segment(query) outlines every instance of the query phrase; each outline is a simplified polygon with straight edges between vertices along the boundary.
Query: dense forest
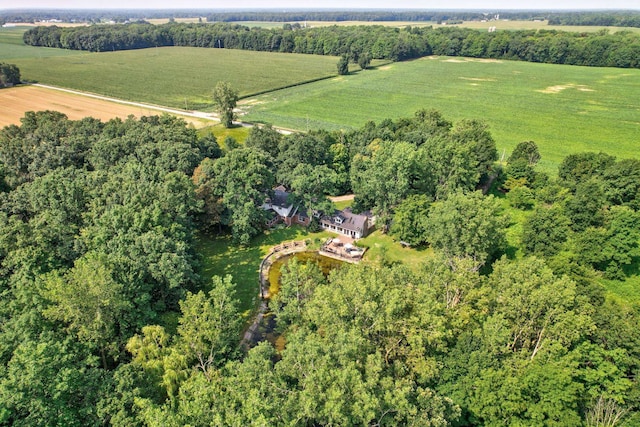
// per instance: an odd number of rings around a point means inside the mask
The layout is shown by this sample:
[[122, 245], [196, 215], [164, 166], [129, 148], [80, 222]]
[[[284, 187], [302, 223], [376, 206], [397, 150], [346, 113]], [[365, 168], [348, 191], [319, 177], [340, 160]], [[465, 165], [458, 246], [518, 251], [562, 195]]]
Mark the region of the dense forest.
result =
[[417, 22], [442, 22], [450, 20], [465, 20], [465, 21], [486, 19], [494, 16], [487, 13], [482, 13], [475, 11], [433, 11], [415, 10], [411, 11], [375, 10], [365, 11], [343, 10], [338, 11], [316, 10], [303, 10], [286, 12], [278, 11], [251, 11], [246, 10], [240, 11], [209, 13], [205, 14], [208, 22], [264, 21], [269, 22], [291, 22], [318, 21], [339, 22], [344, 21], [393, 22], [397, 21], [404, 22], [408, 21]]
[[[252, 129], [246, 143], [221, 150], [212, 135], [199, 136], [182, 121], [168, 116], [102, 122], [89, 118], [74, 122], [55, 112], [26, 113], [21, 125], [0, 130], [0, 425], [131, 426], [295, 425], [414, 425], [429, 426], [574, 425], [597, 426], [612, 417], [620, 425], [637, 425], [640, 400], [640, 307], [606, 297], [599, 277], [623, 278], [629, 265], [640, 257], [640, 162], [599, 153], [574, 154], [563, 161], [556, 178], [535, 171], [540, 154], [534, 141], [520, 143], [503, 166], [498, 166], [494, 140], [484, 122], [466, 119], [453, 124], [436, 111], [420, 111], [410, 118], [373, 123], [347, 133], [318, 131], [284, 136], [269, 127]], [[337, 269], [326, 278], [315, 264], [290, 262], [283, 270], [280, 293], [270, 303], [285, 344], [281, 350], [264, 341], [245, 353], [238, 348], [240, 327], [232, 277], [203, 279], [194, 245], [195, 232], [231, 232], [238, 242], [249, 242], [265, 222], [258, 208], [275, 183], [286, 183], [307, 207], [331, 209], [322, 196], [352, 190], [357, 194], [355, 209], [372, 209], [380, 218], [380, 227], [416, 246], [431, 246], [420, 267], [389, 263], [384, 257]], [[513, 210], [526, 213], [519, 248], [510, 247], [504, 230], [512, 223], [497, 197], [505, 195]], [[493, 182], [493, 196], [475, 190]]]
[[636, 11], [605, 11], [597, 13], [591, 12], [579, 12], [555, 14], [550, 15], [548, 19], [549, 25], [565, 25], [588, 26], [609, 26], [632, 27], [640, 27], [640, 12]]
[[91, 23], [109, 22], [110, 21], [121, 23], [138, 20], [147, 19], [165, 19], [170, 17], [177, 18], [191, 18], [203, 16], [210, 11], [206, 10], [190, 9], [155, 10], [143, 9], [28, 9], [12, 8], [8, 10], [0, 10], [0, 22], [23, 23], [27, 24], [45, 21], [58, 20], [64, 22]]
[[401, 61], [433, 54], [439, 55], [502, 59], [561, 64], [631, 68], [640, 68], [640, 35], [629, 32], [609, 33], [605, 31], [594, 33], [547, 31], [504, 31], [492, 33], [454, 27], [440, 28], [409, 27], [402, 29], [380, 26], [336, 26], [313, 28], [303, 28], [286, 24], [280, 29], [251, 28], [235, 24], [177, 24], [154, 25], [143, 23], [121, 25], [100, 25], [65, 28], [54, 26], [32, 28], [24, 33], [24, 42], [29, 45], [93, 51], [106, 51], [168, 46], [185, 46], [236, 49], [340, 56], [347, 55], [357, 62], [360, 55], [368, 55], [372, 58]]

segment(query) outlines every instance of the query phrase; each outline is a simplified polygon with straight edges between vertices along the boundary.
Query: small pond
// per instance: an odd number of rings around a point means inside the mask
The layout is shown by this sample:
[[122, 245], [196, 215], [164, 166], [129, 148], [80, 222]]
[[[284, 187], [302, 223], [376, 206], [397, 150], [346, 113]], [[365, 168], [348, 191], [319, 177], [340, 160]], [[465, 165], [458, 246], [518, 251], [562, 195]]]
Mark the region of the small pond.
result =
[[[270, 295], [274, 295], [279, 291], [281, 271], [281, 267], [293, 258], [304, 263], [311, 261], [316, 262], [326, 277], [332, 270], [345, 264], [345, 262], [320, 255], [317, 252], [311, 251], [300, 252], [284, 256], [276, 260], [271, 266], [269, 272]], [[282, 351], [285, 344], [285, 339], [276, 332], [276, 320], [274, 315], [269, 309], [264, 315], [259, 327], [260, 333], [252, 344], [252, 346], [263, 340], [270, 341], [278, 351]]]
[[274, 295], [278, 292], [280, 284], [280, 278], [281, 274], [280, 270], [282, 265], [286, 264], [290, 259], [294, 258], [300, 262], [305, 263], [311, 261], [316, 262], [325, 276], [329, 275], [330, 271], [345, 264], [345, 262], [321, 255], [314, 251], [308, 251], [304, 252], [300, 252], [284, 256], [275, 261], [270, 268], [269, 273], [270, 295]]

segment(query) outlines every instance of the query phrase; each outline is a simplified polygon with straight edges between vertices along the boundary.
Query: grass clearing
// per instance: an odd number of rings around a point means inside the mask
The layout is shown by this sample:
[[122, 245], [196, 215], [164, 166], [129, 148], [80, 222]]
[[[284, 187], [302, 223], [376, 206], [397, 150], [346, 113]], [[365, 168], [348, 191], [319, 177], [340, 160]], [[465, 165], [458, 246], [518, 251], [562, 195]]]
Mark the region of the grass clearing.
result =
[[408, 248], [404, 247], [390, 235], [382, 233], [379, 229], [364, 238], [357, 241], [357, 245], [363, 247], [369, 248], [365, 254], [365, 260], [375, 260], [379, 259], [385, 262], [404, 264], [412, 268], [417, 268], [430, 257], [433, 256], [433, 249], [429, 248]]
[[353, 204], [353, 200], [344, 200], [340, 201], [334, 202], [336, 209], [341, 210], [345, 209], [345, 208], [349, 207]]
[[231, 128], [227, 128], [221, 124], [215, 124], [217, 125], [210, 126], [200, 129], [199, 135], [202, 136], [213, 133], [219, 145], [222, 146], [224, 141], [226, 137], [233, 137], [239, 144], [243, 144], [248, 136], [251, 128], [239, 126], [235, 126]]
[[301, 227], [295, 226], [293, 227], [281, 227], [268, 231], [254, 239], [249, 246], [243, 247], [234, 244], [229, 235], [211, 236], [202, 234], [197, 237], [196, 250], [202, 257], [202, 273], [205, 278], [209, 278], [215, 275], [224, 276], [230, 274], [237, 287], [236, 297], [240, 302], [240, 311], [247, 320], [258, 304], [259, 294], [258, 272], [261, 261], [268, 253], [270, 248], [278, 244], [286, 241], [310, 239], [312, 243], [318, 243], [332, 235], [326, 232], [312, 233]]
[[606, 287], [608, 297], [618, 300], [621, 304], [625, 305], [632, 304], [640, 306], [640, 274], [636, 272], [627, 276], [625, 281], [610, 280], [602, 279], [599, 281]]
[[357, 128], [372, 120], [378, 122], [387, 118], [394, 119], [411, 116], [419, 109], [438, 109], [449, 119], [480, 118], [488, 123], [500, 153], [508, 153], [521, 141], [534, 140], [543, 156], [539, 167], [546, 172], [555, 173], [557, 165], [568, 154], [584, 151], [604, 151], [620, 157], [638, 157], [637, 143], [640, 132], [640, 84], [640, 69], [626, 69], [585, 67], [462, 58], [429, 57], [391, 65], [257, 96], [252, 104], [242, 106], [249, 121], [267, 123], [293, 129], [305, 130], [318, 128], [333, 129]]

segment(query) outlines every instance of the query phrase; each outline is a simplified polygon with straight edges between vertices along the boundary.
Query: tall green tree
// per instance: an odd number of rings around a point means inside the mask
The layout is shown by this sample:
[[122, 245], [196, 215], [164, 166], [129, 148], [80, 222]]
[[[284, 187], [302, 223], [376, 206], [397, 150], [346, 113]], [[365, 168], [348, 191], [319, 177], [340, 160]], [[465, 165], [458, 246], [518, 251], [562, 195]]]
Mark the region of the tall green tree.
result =
[[100, 363], [83, 344], [67, 336], [48, 332], [40, 335], [36, 341], [29, 340], [20, 343], [7, 364], [2, 366], [0, 380], [0, 425], [31, 425], [70, 426], [75, 427], [104, 424], [97, 414], [97, 407], [101, 392], [109, 375], [99, 367]]
[[511, 163], [519, 160], [526, 160], [529, 166], [535, 166], [541, 158], [537, 144], [533, 141], [525, 141], [518, 143], [509, 157], [507, 162]]
[[216, 160], [213, 165], [212, 188], [215, 195], [222, 198], [222, 202], [225, 208], [229, 210], [229, 223], [235, 240], [240, 243], [247, 244], [251, 238], [261, 231], [264, 224], [264, 212], [260, 207], [264, 202], [269, 191], [273, 188], [275, 181], [272, 162], [269, 156], [261, 150], [245, 148], [239, 148], [232, 151], [226, 156]]
[[293, 174], [294, 178], [291, 182], [291, 189], [296, 198], [301, 201], [302, 205], [309, 210], [323, 212], [329, 214], [333, 213], [335, 208], [333, 204], [327, 197], [328, 194], [335, 194], [338, 179], [338, 175], [326, 165], [314, 166], [302, 163], [296, 167]]
[[178, 344], [191, 359], [195, 361], [197, 368], [203, 372], [205, 376], [210, 377], [212, 368], [222, 365], [237, 347], [240, 319], [237, 307], [237, 302], [234, 298], [235, 286], [231, 280], [231, 275], [222, 279], [216, 275], [212, 280], [212, 288], [207, 295], [201, 291], [195, 294], [187, 293], [185, 300], [180, 302], [181, 315], [178, 327]]
[[99, 349], [104, 369], [108, 368], [107, 356], [117, 357], [117, 353], [122, 342], [122, 338], [118, 336], [120, 331], [119, 322], [126, 321], [126, 311], [131, 309], [131, 303], [124, 297], [123, 286], [115, 281], [111, 270], [106, 264], [105, 260], [94, 254], [89, 254], [77, 260], [73, 268], [63, 276], [55, 274], [47, 278], [45, 296], [51, 302], [51, 306], [45, 310], [45, 314], [54, 319], [60, 320], [68, 324], [70, 329], [82, 341], [90, 343]]
[[456, 123], [451, 133], [454, 143], [470, 145], [473, 156], [470, 160], [474, 162], [478, 173], [480, 177], [486, 176], [492, 168], [494, 162], [498, 159], [498, 155], [494, 139], [489, 131], [487, 124], [479, 120], [464, 119]]
[[15, 64], [11, 64], [0, 62], [0, 87], [12, 86], [21, 83], [21, 77], [19, 68]]
[[522, 244], [527, 254], [549, 257], [559, 252], [566, 241], [569, 235], [570, 230], [569, 226], [570, 222], [558, 206], [540, 206], [534, 210], [532, 214], [527, 218], [523, 226], [522, 237]]
[[273, 158], [277, 158], [280, 143], [282, 139], [282, 134], [281, 134], [269, 124], [262, 126], [253, 126], [250, 130], [245, 142], [245, 146], [249, 148], [257, 148], [267, 153]]
[[337, 64], [337, 70], [339, 75], [347, 75], [349, 72], [349, 57], [346, 55], [342, 55], [344, 56], [341, 56]]
[[603, 177], [605, 195], [612, 204], [628, 206], [637, 211], [640, 210], [640, 162], [636, 159], [623, 159], [608, 167], [604, 172]]
[[213, 91], [213, 100], [215, 108], [219, 115], [221, 123], [228, 128], [232, 127], [235, 116], [234, 110], [237, 104], [238, 98], [238, 91], [232, 87], [230, 83], [223, 81], [219, 81]]
[[427, 195], [410, 195], [396, 207], [390, 232], [401, 240], [415, 246], [419, 246], [424, 244], [429, 240], [428, 223], [429, 209], [432, 201]]
[[369, 68], [372, 59], [370, 53], [366, 52], [362, 52], [358, 57], [357, 63], [362, 70], [365, 70]]
[[367, 209], [373, 208], [375, 214], [379, 216], [381, 223], [385, 224], [389, 222], [393, 209], [409, 195], [422, 189], [430, 183], [425, 175], [429, 173], [425, 166], [426, 160], [426, 153], [416, 148], [413, 144], [401, 142], [389, 142], [376, 140], [370, 144], [368, 155], [357, 155], [353, 158], [351, 171], [352, 185], [357, 201]]
[[280, 287], [278, 291], [272, 298], [270, 302], [270, 306], [277, 317], [278, 327], [281, 330], [285, 330], [288, 325], [301, 323], [302, 318], [302, 312], [306, 303], [309, 299], [318, 285], [322, 284], [325, 280], [321, 270], [316, 263], [300, 263], [296, 260], [292, 259], [281, 267]]
[[504, 248], [506, 219], [501, 213], [500, 203], [492, 196], [483, 196], [481, 192], [474, 192], [467, 195], [461, 192], [457, 192], [450, 195], [447, 199], [433, 204], [430, 210], [427, 222], [427, 234], [429, 243], [436, 249], [441, 250], [452, 263], [454, 259], [468, 259], [473, 261], [477, 270]]
[[634, 259], [640, 255], [640, 214], [625, 206], [613, 206], [606, 215], [604, 227], [592, 227], [588, 228], [576, 238], [576, 249], [579, 261], [593, 266], [598, 270], [603, 271], [608, 278], [622, 280], [625, 276], [623, 267], [632, 263]]

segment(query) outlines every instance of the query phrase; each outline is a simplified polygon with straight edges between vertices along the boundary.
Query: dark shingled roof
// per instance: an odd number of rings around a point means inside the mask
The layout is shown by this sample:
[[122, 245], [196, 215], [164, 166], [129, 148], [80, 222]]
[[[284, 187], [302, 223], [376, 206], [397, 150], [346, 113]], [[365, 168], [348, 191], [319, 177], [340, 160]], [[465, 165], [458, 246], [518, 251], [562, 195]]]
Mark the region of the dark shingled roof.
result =
[[[333, 224], [346, 230], [362, 232], [366, 231], [366, 226], [368, 219], [366, 215], [355, 214], [348, 208], [341, 211], [335, 211], [333, 216], [329, 217], [324, 217], [320, 222], [327, 224]], [[343, 218], [343, 222], [341, 224], [336, 222], [336, 218], [339, 217]]]

